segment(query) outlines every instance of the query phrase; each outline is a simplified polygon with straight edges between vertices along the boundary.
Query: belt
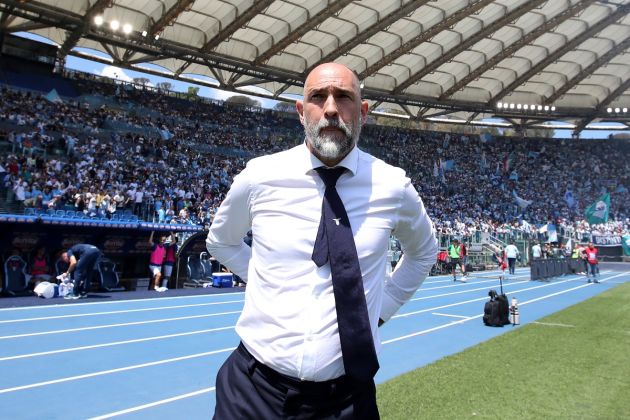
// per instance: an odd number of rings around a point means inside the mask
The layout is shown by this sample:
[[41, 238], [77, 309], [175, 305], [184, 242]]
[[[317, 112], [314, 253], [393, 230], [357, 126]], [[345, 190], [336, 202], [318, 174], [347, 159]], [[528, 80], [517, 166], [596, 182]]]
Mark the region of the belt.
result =
[[279, 388], [286, 392], [289, 388], [302, 394], [312, 394], [321, 396], [326, 395], [332, 395], [342, 390], [352, 388], [350, 379], [345, 375], [331, 380], [323, 381], [305, 381], [280, 373], [258, 361], [246, 348], [241, 341], [236, 351], [248, 361], [250, 375], [257, 370], [263, 375], [270, 384]]

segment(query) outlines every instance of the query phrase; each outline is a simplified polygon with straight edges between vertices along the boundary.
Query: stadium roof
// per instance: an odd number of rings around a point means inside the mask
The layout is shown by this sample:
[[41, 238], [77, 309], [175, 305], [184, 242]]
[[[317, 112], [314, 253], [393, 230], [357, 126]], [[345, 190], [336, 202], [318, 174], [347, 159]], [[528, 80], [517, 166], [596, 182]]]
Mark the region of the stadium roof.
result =
[[[629, 0], [361, 0], [59, 0], [41, 1], [1, 0], [0, 5], [0, 29], [5, 32], [28, 31], [48, 38], [59, 45], [59, 58], [69, 54], [86, 57], [81, 47], [106, 53], [114, 65], [146, 72], [145, 63], [161, 66], [170, 78], [194, 79], [198, 74], [211, 78], [223, 89], [242, 91], [255, 87], [264, 89], [270, 97], [302, 93], [302, 82], [309, 70], [323, 61], [342, 62], [357, 72], [364, 85], [364, 97], [370, 101], [371, 111], [384, 110], [402, 113], [412, 118], [449, 118], [472, 122], [498, 116], [515, 125], [526, 126], [552, 120], [574, 123], [578, 132], [592, 121], [630, 122], [630, 35]], [[103, 17], [101, 25], [94, 22], [97, 16]]]

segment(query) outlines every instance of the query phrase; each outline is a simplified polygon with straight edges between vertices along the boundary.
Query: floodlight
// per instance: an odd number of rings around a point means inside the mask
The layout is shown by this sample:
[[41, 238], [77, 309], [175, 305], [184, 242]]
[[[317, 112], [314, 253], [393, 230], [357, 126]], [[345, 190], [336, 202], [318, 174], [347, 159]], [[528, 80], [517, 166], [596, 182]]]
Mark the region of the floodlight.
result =
[[132, 25], [128, 23], [127, 23], [123, 25], [122, 29], [124, 34], [130, 34], [132, 31]]
[[538, 105], [537, 108], [538, 111], [542, 111], [543, 108], [542, 105]]
[[112, 20], [110, 23], [110, 27], [113, 31], [117, 31], [119, 29], [120, 25], [119, 21], [115, 20]]
[[143, 36], [141, 37], [146, 37], [147, 35], [148, 34], [146, 30], [144, 31], [142, 31], [141, 35]]
[[547, 105], [545, 105], [544, 108], [545, 111], [549, 111], [549, 108], [551, 108]]
[[619, 113], [620, 111], [620, 107], [619, 109], [618, 107], [614, 109], [615, 113]]
[[529, 106], [526, 104], [524, 104], [523, 107], [524, 110], [528, 110]]
[[627, 109], [628, 110], [625, 106], [622, 110], [623, 113], [627, 113]]
[[518, 110], [522, 109], [522, 105], [520, 103], [516, 105], [516, 107]]
[[612, 111], [612, 108], [608, 107], [607, 110], [608, 113], [612, 113], [613, 109]]
[[501, 109], [503, 107], [503, 103], [502, 102], [498, 102], [496, 106], [497, 106], [497, 108]]
[[157, 33], [154, 37], [155, 41], [159, 40], [160, 37]]
[[95, 25], [99, 26], [103, 24], [103, 17], [102, 15], [98, 15], [94, 17], [94, 21]]
[[514, 109], [515, 105], [512, 103], [510, 103], [509, 106], [510, 109]]
[[551, 110], [552, 112], [556, 110], [556, 107], [555, 106], [551, 106]]

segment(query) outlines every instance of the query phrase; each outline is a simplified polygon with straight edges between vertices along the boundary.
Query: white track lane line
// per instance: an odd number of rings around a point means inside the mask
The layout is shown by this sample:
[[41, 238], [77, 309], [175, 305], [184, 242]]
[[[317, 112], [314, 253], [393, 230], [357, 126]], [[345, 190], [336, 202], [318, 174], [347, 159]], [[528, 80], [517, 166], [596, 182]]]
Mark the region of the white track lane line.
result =
[[71, 318], [119, 314], [143, 312], [163, 310], [174, 309], [209, 306], [237, 303], [243, 303], [245, 300], [232, 300], [234, 301], [217, 302], [194, 304], [167, 306], [149, 308], [133, 309], [112, 311], [75, 314], [53, 316], [32, 318], [21, 318], [17, 319], [0, 321], [0, 324], [6, 324], [22, 322], [38, 321]]
[[4, 336], [0, 336], [0, 340], [7, 339], [11, 339], [36, 336], [54, 334], [102, 329], [128, 326], [149, 324], [153, 323], [168, 322], [183, 320], [220, 316], [235, 314], [239, 314], [241, 310], [235, 311], [219, 313], [205, 314], [200, 315], [158, 319], [156, 320], [140, 321], [125, 323], [112, 324], [96, 326], [75, 328], [68, 329], [47, 331]]
[[50, 385], [78, 380], [111, 374], [121, 372], [133, 370], [148, 367], [160, 365], [198, 358], [232, 351], [236, 348], [234, 347], [222, 349], [173, 358], [140, 364], [127, 366], [119, 368], [94, 372], [85, 374], [62, 378], [41, 382], [24, 385], [10, 388], [0, 389], [0, 394], [8, 393]]
[[235, 326], [224, 327], [200, 330], [157, 336], [113, 342], [92, 345], [69, 348], [48, 351], [11, 356], [4, 357], [0, 357], [0, 362], [4, 361], [20, 359], [34, 357], [51, 355], [92, 349], [108, 347], [127, 344], [152, 341], [187, 336], [229, 330], [233, 330]]
[[108, 301], [102, 302], [94, 302], [72, 303], [72, 305], [63, 304], [61, 303], [52, 305], [29, 306], [6, 308], [1, 308], [0, 312], [11, 311], [22, 311], [46, 309], [66, 308], [71, 307], [102, 305], [115, 304], [122, 304], [138, 302], [163, 301], [183, 299], [187, 299], [210, 298], [228, 296], [232, 297], [236, 295], [244, 295], [243, 291], [238, 292], [217, 293], [198, 295], [172, 296], [173, 297], [144, 298]]
[[215, 391], [216, 387], [211, 387], [207, 388], [204, 388], [190, 393], [184, 394], [169, 398], [126, 409], [90, 418], [87, 420], [102, 420], [126, 414], [161, 405], [176, 401], [183, 399], [192, 397]]

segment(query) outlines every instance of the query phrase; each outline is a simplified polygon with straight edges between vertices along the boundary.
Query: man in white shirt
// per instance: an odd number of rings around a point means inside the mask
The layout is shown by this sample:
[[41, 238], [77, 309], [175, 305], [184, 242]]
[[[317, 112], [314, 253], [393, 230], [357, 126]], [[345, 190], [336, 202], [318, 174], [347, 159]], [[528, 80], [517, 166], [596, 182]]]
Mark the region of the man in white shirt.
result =
[[516, 261], [519, 256], [519, 252], [513, 241], [509, 241], [511, 242], [506, 246], [505, 251], [506, 257], [508, 261], [509, 273], [510, 274], [515, 274], [515, 269]]
[[[358, 79], [351, 70], [341, 64], [327, 63], [315, 68], [306, 79], [303, 100], [298, 100], [296, 106], [305, 131], [305, 143], [289, 150], [252, 160], [235, 179], [210, 228], [207, 243], [208, 252], [247, 283], [245, 306], [235, 328], [242, 341], [217, 374], [215, 420], [298, 417], [378, 419], [374, 381], [354, 382], [346, 373], [340, 342], [336, 301], [329, 262], [317, 267], [312, 258], [320, 221], [325, 187], [316, 167], [345, 168], [335, 185], [348, 217], [360, 268], [370, 332], [376, 352], [381, 349], [377, 326], [389, 320], [413, 294], [425, 279], [437, 257], [437, 243], [431, 221], [418, 194], [402, 170], [384, 163], [356, 147], [369, 104], [361, 99]], [[387, 253], [390, 233], [400, 241], [403, 256], [391, 275], [386, 275]], [[249, 229], [254, 233], [251, 248], [242, 241]]]
[[537, 242], [536, 241], [532, 247], [532, 259], [537, 260], [535, 259], [540, 259], [542, 256], [542, 250], [540, 244]]

